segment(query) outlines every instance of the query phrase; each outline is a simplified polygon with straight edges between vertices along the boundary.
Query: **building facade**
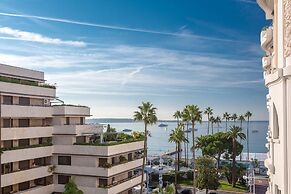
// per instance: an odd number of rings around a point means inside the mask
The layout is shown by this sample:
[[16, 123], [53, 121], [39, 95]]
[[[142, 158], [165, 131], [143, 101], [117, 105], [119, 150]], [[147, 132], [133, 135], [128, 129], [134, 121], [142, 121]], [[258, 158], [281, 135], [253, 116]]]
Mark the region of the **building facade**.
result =
[[268, 168], [269, 182], [269, 187], [267, 193], [278, 194], [291, 194], [291, 144], [290, 140], [291, 136], [291, 0], [257, 0], [257, 2], [264, 11], [266, 15], [266, 19], [271, 20], [272, 25], [263, 28], [261, 34], [261, 47], [266, 53], [262, 60], [264, 74], [265, 84], [269, 91], [267, 98], [267, 106], [269, 113], [269, 130], [267, 136], [268, 142], [266, 146], [269, 150], [268, 154], [268, 158], [265, 162], [266, 167]]
[[121, 144], [115, 143], [101, 142], [97, 145], [90, 143], [93, 137], [98, 137], [102, 136], [103, 130], [103, 125], [89, 125], [85, 123], [85, 118], [90, 116], [90, 108], [83, 106], [67, 105], [61, 102], [53, 105], [56, 100], [56, 87], [45, 83], [43, 72], [36, 71], [0, 64], [1, 130], [1, 188], [2, 194], [16, 193], [19, 194], [41, 194], [62, 193], [64, 190], [64, 185], [72, 178], [79, 188], [86, 194], [127, 194], [132, 193], [134, 187], [140, 184], [141, 178], [141, 173], [143, 141], [134, 141]]

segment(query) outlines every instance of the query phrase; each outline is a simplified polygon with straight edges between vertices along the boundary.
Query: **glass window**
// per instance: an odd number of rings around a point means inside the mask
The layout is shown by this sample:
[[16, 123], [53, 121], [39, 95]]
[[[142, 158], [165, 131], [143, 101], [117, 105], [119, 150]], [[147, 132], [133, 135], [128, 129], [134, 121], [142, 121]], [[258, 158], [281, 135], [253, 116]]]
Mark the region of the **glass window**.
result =
[[58, 184], [65, 184], [69, 182], [70, 178], [70, 176], [62, 175], [58, 175]]
[[28, 119], [19, 119], [18, 122], [19, 127], [29, 127], [30, 125], [30, 120]]
[[19, 190], [22, 191], [26, 190], [30, 188], [30, 182], [28, 181], [26, 182], [20, 183], [19, 186]]
[[13, 126], [13, 120], [11, 119], [3, 119], [3, 128], [9, 128]]
[[28, 106], [30, 105], [30, 98], [24, 97], [19, 97], [19, 105]]
[[3, 96], [3, 104], [10, 105], [14, 104], [13, 103], [13, 97], [11, 96]]
[[18, 146], [20, 147], [25, 146], [29, 146], [30, 144], [29, 139], [19, 139], [18, 142]]
[[58, 164], [61, 165], [71, 165], [71, 156], [58, 156]]

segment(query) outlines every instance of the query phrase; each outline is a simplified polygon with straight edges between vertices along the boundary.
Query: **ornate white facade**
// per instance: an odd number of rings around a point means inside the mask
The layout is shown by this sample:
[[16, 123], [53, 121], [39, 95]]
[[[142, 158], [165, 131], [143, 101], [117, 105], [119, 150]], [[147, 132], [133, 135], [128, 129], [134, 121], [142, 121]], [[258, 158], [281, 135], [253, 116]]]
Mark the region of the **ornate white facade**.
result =
[[265, 85], [269, 89], [269, 93], [267, 96], [267, 105], [269, 113], [269, 127], [267, 148], [269, 149], [268, 158], [265, 162], [266, 167], [268, 167], [269, 181], [269, 187], [267, 193], [278, 194], [291, 194], [291, 109], [291, 0], [257, 0], [257, 2], [266, 14], [266, 19], [273, 20], [272, 26], [263, 28], [261, 34], [261, 47], [266, 53], [262, 60], [264, 72]]

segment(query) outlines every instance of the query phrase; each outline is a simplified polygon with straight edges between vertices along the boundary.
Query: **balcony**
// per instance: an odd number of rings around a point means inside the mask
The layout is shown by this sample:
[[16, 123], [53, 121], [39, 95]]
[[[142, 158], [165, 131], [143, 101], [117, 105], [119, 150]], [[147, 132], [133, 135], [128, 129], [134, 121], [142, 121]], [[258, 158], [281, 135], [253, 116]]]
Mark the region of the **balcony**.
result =
[[64, 154], [62, 153], [70, 154], [85, 155], [100, 156], [104, 156], [119, 155], [123, 153], [131, 152], [137, 150], [142, 150], [143, 148], [143, 140], [135, 140], [137, 141], [127, 142], [122, 142], [118, 144], [118, 142], [111, 144], [101, 144], [93, 145], [89, 144], [77, 145], [54, 145], [54, 153], [55, 153]]
[[109, 168], [97, 167], [89, 167], [77, 166], [61, 165], [57, 165], [56, 169], [55, 170], [56, 173], [65, 174], [84, 175], [91, 176], [95, 176], [97, 175], [103, 177], [108, 177], [113, 176], [120, 173], [130, 170], [138, 168], [142, 166], [142, 159], [139, 159], [125, 163], [122, 163], [118, 165], [113, 166]]
[[39, 167], [21, 171], [16, 172], [7, 174], [1, 176], [2, 181], [1, 183], [1, 187], [3, 187], [7, 186], [24, 182], [48, 176], [52, 174], [52, 173], [48, 171], [48, 167], [50, 166], [41, 166], [43, 167]]
[[44, 87], [28, 85], [22, 84], [5, 82], [0, 80], [0, 84], [1, 92], [4, 93], [10, 93], [22, 95], [30, 95], [34, 96], [37, 95], [43, 97], [53, 98], [56, 96], [56, 92], [55, 88]]
[[[44, 157], [51, 156], [52, 154], [52, 148], [51, 144], [43, 144], [39, 145], [34, 145], [26, 147], [21, 147], [11, 148], [12, 150], [3, 151], [3, 154], [1, 154], [1, 163], [5, 163], [14, 162], [18, 161]], [[40, 147], [35, 147], [38, 146]]]
[[273, 44], [273, 28], [274, 27], [271, 26], [267, 27], [262, 30], [260, 40], [261, 38], [261, 46], [264, 51], [266, 51], [268, 55], [271, 55], [272, 54]]
[[23, 191], [16, 192], [15, 194], [38, 194], [42, 193], [44, 194], [49, 193], [53, 193], [54, 191], [54, 185], [52, 184], [48, 184], [50, 185], [40, 186], [33, 187], [27, 190]]
[[273, 19], [274, 7], [274, 0], [257, 0], [258, 5], [265, 11], [267, 21], [269, 19]]
[[58, 126], [54, 126], [53, 131], [54, 134], [75, 134], [78, 136], [80, 136], [86, 134], [98, 134], [103, 132], [103, 125], [60, 125]]
[[53, 115], [56, 116], [90, 116], [90, 108], [85, 106], [67, 105], [57, 105], [53, 106]]
[[24, 118], [45, 118], [52, 117], [52, 107], [46, 106], [28, 106], [14, 105], [10, 105], [2, 104], [1, 108], [2, 114], [2, 118]]
[[2, 135], [1, 140], [9, 140], [20, 139], [31, 138], [50, 137], [52, 136], [53, 127], [51, 126], [48, 126], [44, 127], [25, 127], [1, 128]]
[[101, 185], [100, 184], [98, 189], [97, 187], [97, 192], [95, 193], [102, 194], [114, 194], [118, 193], [122, 191], [125, 191], [138, 185], [141, 183], [141, 174], [137, 174], [132, 177], [130, 177], [126, 179], [119, 181], [113, 183], [105, 186]]

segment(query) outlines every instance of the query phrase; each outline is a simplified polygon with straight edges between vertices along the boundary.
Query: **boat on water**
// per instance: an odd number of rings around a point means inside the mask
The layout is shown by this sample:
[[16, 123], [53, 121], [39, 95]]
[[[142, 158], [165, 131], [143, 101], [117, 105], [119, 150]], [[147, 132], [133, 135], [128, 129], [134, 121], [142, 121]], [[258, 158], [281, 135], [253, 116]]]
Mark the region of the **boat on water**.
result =
[[252, 130], [252, 133], [258, 133], [260, 131], [256, 130]]
[[[191, 133], [192, 132], [192, 128], [191, 128], [187, 130], [185, 130], [185, 133]], [[198, 131], [197, 127], [196, 129], [195, 127], [194, 131]]]
[[162, 123], [157, 126], [159, 127], [167, 127], [169, 125], [165, 124]]

